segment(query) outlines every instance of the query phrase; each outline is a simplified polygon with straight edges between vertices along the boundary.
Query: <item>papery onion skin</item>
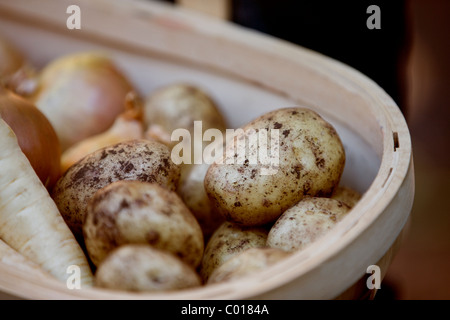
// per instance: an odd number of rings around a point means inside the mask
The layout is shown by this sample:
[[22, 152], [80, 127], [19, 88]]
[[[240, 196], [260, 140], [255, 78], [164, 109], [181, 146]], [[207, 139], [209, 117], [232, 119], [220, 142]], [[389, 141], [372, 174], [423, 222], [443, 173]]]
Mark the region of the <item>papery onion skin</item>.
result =
[[[45, 116], [32, 104], [24, 98], [0, 86], [0, 116], [11, 128], [17, 137], [19, 145], [31, 164], [37, 175], [46, 188], [50, 190], [58, 180], [61, 174], [60, 165], [61, 151], [57, 135], [51, 124]], [[15, 169], [20, 171], [20, 168]]]
[[110, 58], [101, 54], [88, 52], [89, 53], [80, 53], [64, 56], [49, 63], [41, 72], [38, 79], [38, 87], [36, 91], [30, 98], [41, 111], [49, 120], [56, 131], [63, 151], [78, 142], [107, 130], [113, 123], [116, 117], [123, 111], [126, 94], [132, 90], [132, 86], [126, 78], [116, 67]]
[[126, 97], [125, 106], [125, 111], [118, 116], [112, 126], [107, 130], [97, 135], [94, 135], [79, 142], [73, 145], [62, 153], [61, 158], [61, 170], [63, 174], [71, 166], [80, 160], [85, 156], [101, 148], [116, 144], [127, 140], [144, 139], [143, 111], [142, 104], [140, 100], [134, 92], [130, 92]]

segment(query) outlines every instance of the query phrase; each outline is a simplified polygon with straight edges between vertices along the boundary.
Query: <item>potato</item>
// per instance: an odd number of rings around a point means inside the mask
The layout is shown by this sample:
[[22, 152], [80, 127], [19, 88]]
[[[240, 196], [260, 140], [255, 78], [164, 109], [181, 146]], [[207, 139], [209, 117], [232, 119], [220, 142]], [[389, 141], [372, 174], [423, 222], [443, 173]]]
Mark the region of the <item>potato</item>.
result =
[[349, 187], [343, 186], [338, 186], [335, 190], [331, 196], [331, 198], [342, 201], [350, 207], [352, 208], [353, 207], [358, 203], [362, 196], [359, 192]]
[[161, 143], [144, 140], [129, 140], [96, 151], [88, 155], [70, 167], [58, 181], [52, 192], [52, 197], [66, 222], [76, 237], [82, 240], [82, 226], [88, 202], [97, 190], [115, 181], [122, 180], [136, 180], [148, 182], [155, 182], [165, 186], [172, 190], [176, 190], [180, 176], [180, 168], [171, 161], [171, 154], [167, 146]]
[[283, 213], [272, 227], [269, 232], [266, 243], [268, 247], [277, 248], [291, 252], [303, 249], [307, 246], [323, 236], [341, 220], [349, 211], [351, 208], [341, 201], [329, 198], [307, 197]]
[[115, 182], [97, 191], [89, 202], [87, 209], [86, 218], [83, 225], [83, 231], [86, 248], [93, 263], [97, 265], [115, 248], [124, 244], [135, 243], [149, 244], [153, 247], [170, 252], [194, 268], [198, 266], [202, 258], [204, 247], [203, 235], [198, 222], [176, 193], [158, 184], [138, 181], [123, 181]]
[[205, 283], [214, 269], [215, 269], [236, 254], [250, 248], [259, 247], [265, 247], [267, 238], [268, 230], [260, 227], [244, 227], [228, 222], [224, 222], [212, 235], [206, 246], [200, 269], [200, 275]]
[[188, 130], [193, 136], [194, 130], [194, 121], [202, 121], [202, 133], [206, 130], [212, 128], [217, 129], [223, 132], [226, 130], [226, 121], [215, 101], [203, 90], [193, 85], [182, 83], [168, 85], [160, 88], [150, 94], [145, 100], [145, 106], [144, 111], [145, 117], [144, 121], [145, 125], [148, 129], [148, 135], [171, 146], [178, 143], [170, 141], [171, 134], [174, 130], [182, 128]]
[[[256, 226], [272, 223], [286, 210], [302, 199], [305, 195], [329, 197], [339, 183], [345, 164], [345, 152], [341, 141], [335, 129], [315, 112], [304, 108], [284, 108], [267, 113], [244, 126], [243, 131], [237, 135], [235, 141], [250, 140], [252, 130], [260, 132], [269, 131], [268, 136], [277, 131], [271, 131], [277, 128], [279, 135], [279, 143], [274, 139], [273, 147], [274, 158], [269, 158], [275, 162], [254, 161], [255, 154], [261, 154], [263, 148], [271, 149], [272, 140], [264, 146], [260, 141], [256, 148], [246, 150], [244, 158], [235, 152], [234, 157], [242, 160], [229, 164], [230, 157], [225, 155], [224, 164], [213, 163], [209, 168], [205, 177], [205, 188], [208, 195], [219, 212], [229, 221], [246, 226]], [[228, 151], [235, 146], [229, 143], [226, 148], [228, 155], [234, 155]]]
[[95, 274], [95, 286], [109, 289], [139, 292], [148, 292], [176, 290], [200, 286], [201, 282], [197, 273], [188, 265], [175, 256], [167, 252], [153, 248], [147, 245], [130, 244], [119, 247], [110, 253], [104, 261], [99, 266]]
[[206, 242], [214, 231], [224, 222], [224, 218], [213, 207], [206, 193], [204, 186], [204, 178], [209, 165], [205, 163], [201, 164], [195, 164], [183, 167], [177, 192], [196, 218], [202, 229], [205, 240]]
[[261, 270], [263, 270], [288, 257], [290, 253], [280, 249], [274, 248], [250, 248], [235, 255], [213, 271], [208, 280], [207, 284], [211, 284], [233, 280], [253, 274]]

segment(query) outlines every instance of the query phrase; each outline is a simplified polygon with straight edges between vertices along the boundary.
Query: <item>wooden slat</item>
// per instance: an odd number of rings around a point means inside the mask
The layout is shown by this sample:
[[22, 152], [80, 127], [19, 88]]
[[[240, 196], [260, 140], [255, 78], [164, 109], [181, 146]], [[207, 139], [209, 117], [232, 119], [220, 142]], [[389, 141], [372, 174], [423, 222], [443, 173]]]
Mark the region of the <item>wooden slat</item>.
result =
[[229, 20], [231, 16], [231, 0], [177, 0], [177, 4], [181, 6], [201, 12], [220, 19]]

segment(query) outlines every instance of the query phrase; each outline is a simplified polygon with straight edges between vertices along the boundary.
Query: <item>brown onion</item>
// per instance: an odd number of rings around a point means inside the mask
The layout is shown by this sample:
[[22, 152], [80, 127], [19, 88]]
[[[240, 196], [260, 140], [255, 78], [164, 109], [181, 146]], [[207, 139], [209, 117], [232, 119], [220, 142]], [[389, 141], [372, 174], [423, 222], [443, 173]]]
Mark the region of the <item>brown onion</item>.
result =
[[132, 87], [125, 77], [116, 67], [114, 63], [109, 57], [94, 53], [77, 53], [70, 55], [64, 56], [49, 63], [39, 74], [37, 80], [37, 90], [29, 97], [33, 102], [49, 120], [57, 134], [63, 151], [76, 143], [89, 137], [105, 131], [113, 124], [117, 116], [123, 112], [125, 98], [128, 92], [133, 91]]
[[22, 97], [0, 86], [0, 116], [11, 128], [17, 137], [19, 145], [31, 164], [37, 175], [47, 189], [51, 189], [60, 176], [60, 166], [61, 150], [57, 136], [52, 126], [46, 117], [31, 103]]
[[126, 97], [125, 106], [125, 111], [118, 116], [112, 126], [107, 130], [97, 135], [92, 136], [81, 141], [73, 145], [62, 153], [61, 160], [61, 169], [63, 173], [71, 166], [80, 160], [85, 156], [101, 148], [109, 146], [123, 141], [137, 139], [144, 139], [143, 111], [142, 104], [140, 100], [134, 92], [130, 92]]

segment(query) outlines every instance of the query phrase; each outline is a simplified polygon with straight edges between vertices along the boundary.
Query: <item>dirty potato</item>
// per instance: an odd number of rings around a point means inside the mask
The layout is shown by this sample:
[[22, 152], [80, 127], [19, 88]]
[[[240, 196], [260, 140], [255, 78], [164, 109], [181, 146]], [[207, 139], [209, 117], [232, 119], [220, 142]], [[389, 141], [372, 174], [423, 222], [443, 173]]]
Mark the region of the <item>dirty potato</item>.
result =
[[96, 191], [115, 181], [122, 180], [137, 180], [147, 182], [156, 182], [172, 190], [176, 190], [180, 176], [180, 168], [171, 161], [171, 153], [167, 146], [161, 143], [144, 140], [129, 140], [96, 151], [88, 155], [70, 167], [58, 181], [52, 192], [52, 197], [69, 227], [78, 239], [82, 239], [82, 226], [88, 202]]
[[291, 252], [303, 249], [307, 246], [323, 236], [349, 213], [350, 207], [341, 201], [329, 198], [307, 197], [283, 213], [272, 227], [269, 232], [266, 243], [268, 247], [277, 248]]
[[226, 121], [215, 101], [202, 89], [194, 85], [183, 83], [177, 83], [162, 87], [151, 93], [145, 100], [145, 106], [144, 110], [145, 118], [145, 125], [147, 129], [147, 136], [163, 142], [172, 147], [178, 142], [171, 142], [171, 134], [177, 129], [186, 129], [192, 136], [194, 133], [194, 121], [201, 121], [202, 133], [208, 129], [216, 129], [222, 132], [226, 131]]
[[[267, 113], [244, 126], [235, 138], [234, 143], [226, 146], [226, 154], [221, 164], [216, 161], [209, 168], [204, 180], [206, 192], [219, 212], [229, 221], [246, 226], [257, 226], [273, 222], [286, 210], [306, 196], [330, 196], [334, 189], [339, 183], [345, 164], [345, 150], [335, 129], [315, 112], [304, 108], [284, 108]], [[253, 141], [256, 133], [265, 139], [259, 140], [256, 147], [238, 148], [240, 141]], [[264, 138], [263, 132], [271, 139]], [[271, 155], [261, 157], [261, 154]]]
[[205, 240], [208, 240], [214, 231], [224, 222], [224, 218], [213, 207], [206, 193], [204, 186], [204, 178], [209, 165], [205, 163], [201, 164], [195, 164], [183, 167], [177, 192], [197, 219], [202, 229]]
[[208, 280], [207, 284], [211, 284], [216, 283], [234, 280], [243, 277], [255, 274], [259, 271], [263, 270], [288, 257], [290, 253], [280, 249], [274, 248], [250, 248], [235, 255], [213, 271]]
[[140, 245], [132, 244], [121, 246], [110, 253], [104, 261], [98, 267], [95, 274], [95, 286], [104, 288], [137, 292], [153, 292], [185, 289], [202, 285], [198, 275], [192, 268], [177, 257], [169, 253], [151, 247], [147, 245]]
[[224, 222], [212, 235], [207, 244], [201, 264], [200, 273], [203, 281], [207, 281], [212, 271], [236, 254], [250, 248], [259, 247], [265, 247], [267, 238], [268, 230], [260, 227], [244, 227], [228, 222]]
[[194, 268], [198, 266], [202, 258], [204, 247], [203, 235], [198, 222], [176, 193], [158, 184], [138, 181], [123, 181], [115, 182], [97, 191], [89, 202], [83, 228], [85, 243], [88, 253], [93, 263], [97, 265], [115, 248], [124, 244], [135, 243], [149, 244], [153, 247], [170, 252]]
[[362, 196], [360, 193], [352, 188], [345, 186], [338, 186], [335, 190], [331, 196], [332, 199], [340, 200], [341, 201], [348, 205], [349, 207], [353, 207], [358, 203]]

